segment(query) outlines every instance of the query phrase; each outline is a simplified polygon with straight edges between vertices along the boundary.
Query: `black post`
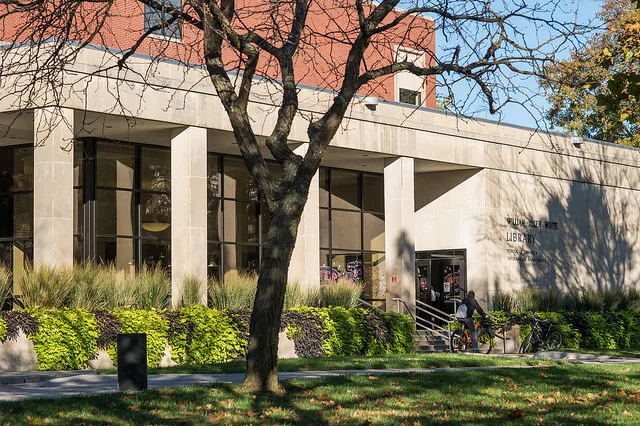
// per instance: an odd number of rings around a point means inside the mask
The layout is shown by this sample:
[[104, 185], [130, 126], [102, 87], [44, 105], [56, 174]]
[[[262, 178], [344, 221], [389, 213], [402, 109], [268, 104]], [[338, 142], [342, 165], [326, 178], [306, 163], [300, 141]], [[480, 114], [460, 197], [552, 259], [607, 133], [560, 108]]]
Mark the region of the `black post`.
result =
[[147, 383], [147, 364], [146, 341], [146, 334], [118, 334], [117, 339], [118, 384], [118, 391], [139, 390], [146, 390], [148, 386]]

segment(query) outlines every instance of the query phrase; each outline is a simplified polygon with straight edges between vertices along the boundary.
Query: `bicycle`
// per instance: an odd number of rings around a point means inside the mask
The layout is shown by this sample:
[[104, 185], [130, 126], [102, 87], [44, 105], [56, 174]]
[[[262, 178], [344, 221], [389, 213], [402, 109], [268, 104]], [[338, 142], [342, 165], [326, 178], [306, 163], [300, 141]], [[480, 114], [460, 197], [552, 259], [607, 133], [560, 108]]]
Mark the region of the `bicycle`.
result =
[[[469, 329], [461, 321], [462, 329], [453, 331], [450, 338], [450, 352], [464, 352], [472, 346], [472, 341]], [[480, 349], [479, 353], [483, 353], [487, 354], [490, 353], [494, 345], [494, 333], [490, 328], [483, 325], [478, 320], [475, 324], [478, 340], [478, 345]]]
[[538, 319], [532, 314], [530, 314], [531, 333], [526, 338], [520, 349], [520, 353], [524, 353], [533, 352], [541, 349], [554, 351], [559, 349], [562, 345], [563, 339], [562, 334], [557, 330], [553, 328], [558, 324], [550, 319]]

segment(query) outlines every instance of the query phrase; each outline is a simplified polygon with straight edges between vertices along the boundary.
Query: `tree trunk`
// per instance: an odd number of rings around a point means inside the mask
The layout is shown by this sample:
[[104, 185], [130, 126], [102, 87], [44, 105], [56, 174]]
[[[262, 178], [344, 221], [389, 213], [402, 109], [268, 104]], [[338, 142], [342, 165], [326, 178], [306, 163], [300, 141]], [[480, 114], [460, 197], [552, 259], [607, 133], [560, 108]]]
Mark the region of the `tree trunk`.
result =
[[280, 201], [279, 206], [272, 214], [271, 223], [263, 253], [256, 295], [251, 316], [249, 344], [247, 355], [247, 367], [244, 385], [250, 389], [257, 391], [277, 392], [279, 389], [277, 371], [278, 338], [287, 282], [288, 270], [297, 234], [297, 229], [308, 194], [308, 182], [305, 189], [303, 185], [288, 193], [287, 197]]

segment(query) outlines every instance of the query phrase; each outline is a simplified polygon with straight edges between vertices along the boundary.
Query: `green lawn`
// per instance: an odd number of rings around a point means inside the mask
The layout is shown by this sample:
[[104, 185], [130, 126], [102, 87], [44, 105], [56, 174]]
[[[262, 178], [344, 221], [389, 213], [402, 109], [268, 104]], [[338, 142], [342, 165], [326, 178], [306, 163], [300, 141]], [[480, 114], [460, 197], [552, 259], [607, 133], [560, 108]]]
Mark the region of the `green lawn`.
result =
[[0, 404], [0, 423], [13, 425], [40, 424], [113, 425], [146, 424], [195, 425], [211, 423], [232, 424], [354, 424], [409, 425], [439, 423], [443, 424], [512, 425], [545, 423], [568, 425], [637, 424], [640, 417], [640, 365], [601, 365], [558, 364], [546, 366], [494, 370], [442, 371], [424, 374], [409, 374], [346, 376], [315, 380], [282, 381], [284, 393], [274, 396], [254, 396], [237, 385], [220, 384], [208, 387], [189, 387], [146, 392]]
[[[529, 365], [548, 365], [555, 362], [528, 358], [514, 358], [482, 355], [466, 354], [435, 353], [431, 354], [404, 354], [370, 357], [363, 356], [351, 357], [329, 357], [294, 359], [282, 359], [278, 361], [278, 371], [323, 371], [330, 370], [404, 368], [426, 368], [472, 366], [491, 366], [495, 365], [504, 366]], [[182, 366], [163, 368], [155, 368], [149, 369], [149, 374], [188, 373], [214, 374], [221, 373], [243, 373], [245, 369], [245, 361], [235, 361], [221, 364]], [[104, 370], [100, 373], [116, 374], [116, 370]]]

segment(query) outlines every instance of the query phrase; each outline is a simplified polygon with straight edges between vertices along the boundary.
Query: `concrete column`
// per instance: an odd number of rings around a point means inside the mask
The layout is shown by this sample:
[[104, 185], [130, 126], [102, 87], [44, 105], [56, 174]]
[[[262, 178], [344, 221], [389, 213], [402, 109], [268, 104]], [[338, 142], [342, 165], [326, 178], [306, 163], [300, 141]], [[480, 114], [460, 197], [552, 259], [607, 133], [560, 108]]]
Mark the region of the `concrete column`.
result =
[[74, 131], [74, 110], [49, 107], [34, 110], [34, 259], [35, 268], [43, 265], [58, 266], [73, 266], [73, 216], [74, 206], [73, 201], [74, 151], [73, 147]]
[[[303, 290], [320, 286], [320, 255], [319, 232], [319, 173], [317, 171], [310, 184], [309, 194], [306, 205], [304, 209], [298, 229], [298, 233], [288, 273], [288, 283], [298, 282]], [[299, 155], [304, 156], [309, 146], [305, 144], [298, 147], [294, 152]]]
[[206, 304], [207, 288], [207, 135], [207, 129], [193, 127], [189, 127], [173, 135], [171, 143], [171, 199], [172, 203], [171, 228], [172, 307], [177, 307], [181, 305], [184, 288], [184, 280], [188, 277], [198, 280], [200, 284], [199, 298], [201, 303]]
[[402, 157], [394, 160], [386, 160], [384, 171], [385, 215], [385, 236], [387, 300], [387, 310], [395, 310], [396, 304], [391, 299], [399, 297], [411, 304], [415, 304], [415, 264], [414, 185], [414, 159]]

